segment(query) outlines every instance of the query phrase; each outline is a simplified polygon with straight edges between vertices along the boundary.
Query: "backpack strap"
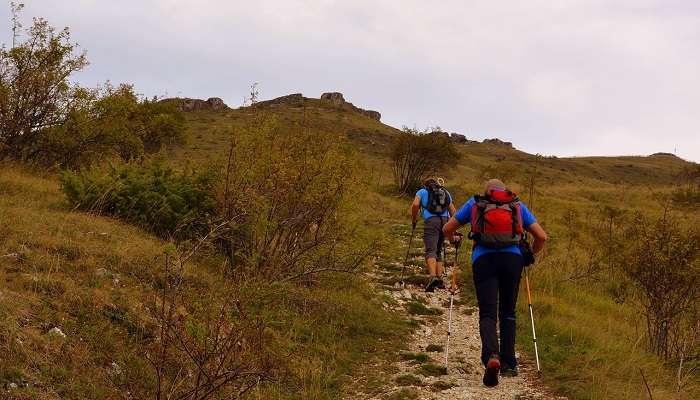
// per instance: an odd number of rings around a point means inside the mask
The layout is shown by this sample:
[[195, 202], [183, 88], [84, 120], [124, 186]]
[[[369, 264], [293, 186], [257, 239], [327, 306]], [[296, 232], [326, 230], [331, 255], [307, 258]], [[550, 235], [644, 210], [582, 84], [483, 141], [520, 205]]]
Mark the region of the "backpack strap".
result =
[[516, 202], [511, 202], [509, 205], [511, 210], [512, 228], [512, 236], [514, 239], [517, 235], [519, 220], [519, 206]]
[[[468, 239], [473, 240], [475, 245], [480, 240], [481, 234], [484, 230], [484, 220], [485, 208], [489, 201], [487, 197], [477, 194], [473, 196], [474, 203], [472, 207], [471, 220], [471, 229], [468, 235]], [[480, 212], [483, 208], [484, 212]]]

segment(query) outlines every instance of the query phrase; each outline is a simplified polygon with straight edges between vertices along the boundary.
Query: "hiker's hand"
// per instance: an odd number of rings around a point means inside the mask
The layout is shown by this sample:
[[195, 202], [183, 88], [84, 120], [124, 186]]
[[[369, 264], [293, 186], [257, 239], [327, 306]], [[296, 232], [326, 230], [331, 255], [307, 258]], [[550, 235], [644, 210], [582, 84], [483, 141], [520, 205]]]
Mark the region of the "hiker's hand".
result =
[[412, 229], [415, 229], [417, 224], [417, 222], [418, 221], [414, 220], [412, 222]]
[[458, 290], [459, 289], [457, 285], [458, 284], [453, 284], [455, 285], [451, 285], [449, 289], [448, 289], [451, 294], [455, 294]]
[[460, 245], [463, 238], [463, 236], [461, 233], [457, 232], [451, 237], [453, 238], [447, 238], [449, 239], [451, 244], [458, 247]]

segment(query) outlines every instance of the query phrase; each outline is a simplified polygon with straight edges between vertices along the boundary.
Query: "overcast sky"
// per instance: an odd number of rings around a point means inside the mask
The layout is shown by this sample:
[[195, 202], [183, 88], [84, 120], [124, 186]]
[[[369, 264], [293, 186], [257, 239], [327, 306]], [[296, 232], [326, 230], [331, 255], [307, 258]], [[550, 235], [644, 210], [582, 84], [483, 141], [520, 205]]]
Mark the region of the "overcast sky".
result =
[[[39, 15], [56, 27], [70, 26], [73, 38], [87, 51], [91, 65], [76, 77], [82, 84], [91, 85], [106, 81], [133, 83], [140, 94], [223, 98], [230, 106], [240, 106], [251, 82], [259, 82], [260, 97], [266, 99], [297, 92], [313, 98], [327, 91], [340, 91], [355, 105], [382, 112], [382, 121], [393, 126], [435, 126], [476, 139], [496, 137], [513, 142], [521, 150], [548, 155], [614, 155], [677, 151], [679, 156], [700, 162], [700, 0], [588, 0], [527, 1], [323, 0], [227, 0], [25, 0], [24, 21]], [[9, 42], [9, 23], [2, 22], [2, 42]], [[3, 21], [9, 21], [9, 5], [5, 6]]]

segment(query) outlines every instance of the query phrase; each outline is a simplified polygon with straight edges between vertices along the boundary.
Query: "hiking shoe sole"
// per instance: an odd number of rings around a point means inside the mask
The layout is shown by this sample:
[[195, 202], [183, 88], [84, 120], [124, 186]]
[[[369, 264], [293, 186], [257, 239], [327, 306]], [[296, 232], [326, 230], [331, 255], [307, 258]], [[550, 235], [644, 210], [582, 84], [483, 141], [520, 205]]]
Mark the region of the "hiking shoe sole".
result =
[[483, 384], [488, 387], [494, 387], [498, 385], [498, 380], [500, 368], [500, 362], [497, 358], [493, 358], [488, 361], [487, 365], [483, 379]]

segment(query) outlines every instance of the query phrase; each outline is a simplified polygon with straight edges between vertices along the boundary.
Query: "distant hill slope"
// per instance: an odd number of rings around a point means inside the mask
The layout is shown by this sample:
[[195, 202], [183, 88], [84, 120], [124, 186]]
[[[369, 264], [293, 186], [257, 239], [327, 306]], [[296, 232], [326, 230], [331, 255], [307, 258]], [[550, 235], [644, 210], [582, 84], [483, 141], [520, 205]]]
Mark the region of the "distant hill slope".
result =
[[[334, 135], [353, 144], [359, 151], [373, 161], [387, 164], [392, 142], [401, 130], [380, 122], [378, 113], [361, 109], [343, 100], [324, 99], [307, 98], [298, 93], [260, 102], [252, 106], [235, 109], [224, 107], [213, 109], [199, 108], [185, 113], [191, 140], [186, 146], [171, 149], [174, 158], [188, 161], [207, 160], [223, 156], [230, 142], [231, 133], [250, 125], [254, 119], [263, 115], [268, 119], [277, 121], [279, 127], [297, 127]], [[547, 183], [594, 183], [636, 185], [659, 185], [672, 184], [683, 169], [694, 164], [669, 154], [661, 153], [649, 156], [589, 157], [564, 158], [535, 156], [513, 148], [511, 144], [497, 139], [489, 139], [482, 142], [467, 140], [457, 145], [463, 156], [456, 164], [456, 168], [464, 173], [478, 174], [490, 168], [498, 161], [500, 168], [505, 166], [506, 175], [529, 169], [537, 168], [538, 174]]]

